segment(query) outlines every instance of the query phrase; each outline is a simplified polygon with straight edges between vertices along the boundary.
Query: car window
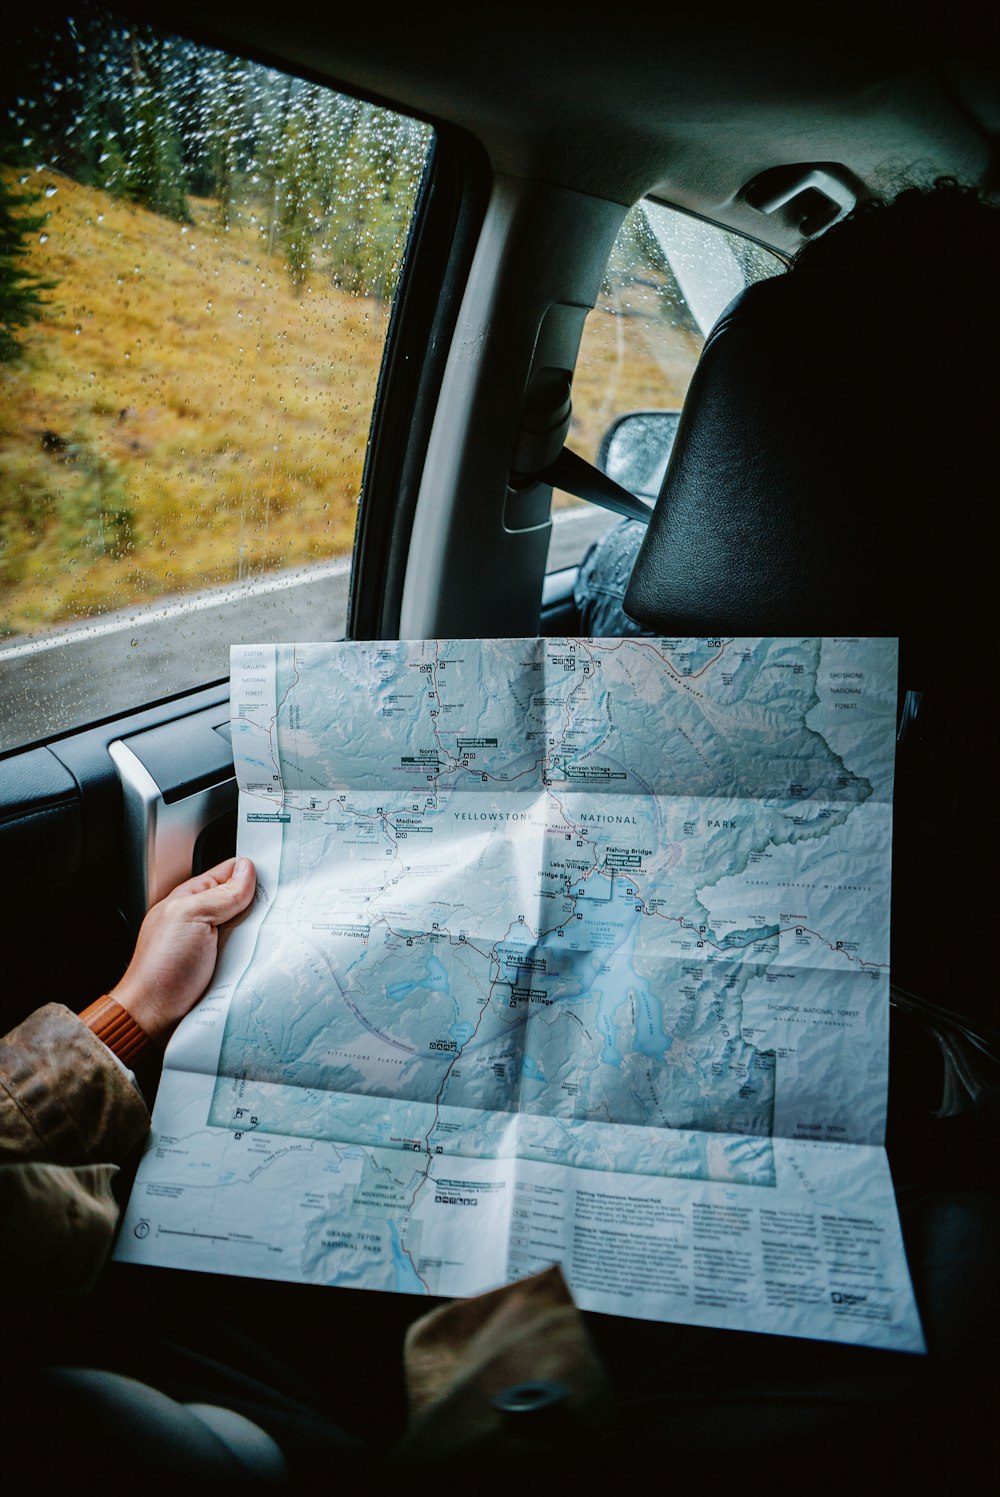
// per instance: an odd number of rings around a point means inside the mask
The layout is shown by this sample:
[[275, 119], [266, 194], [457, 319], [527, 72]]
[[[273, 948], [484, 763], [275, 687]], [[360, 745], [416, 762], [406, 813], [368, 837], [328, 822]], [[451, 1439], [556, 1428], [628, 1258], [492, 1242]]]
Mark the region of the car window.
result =
[[18, 24], [14, 92], [4, 93], [0, 129], [0, 751], [227, 674], [229, 643], [266, 637], [336, 637], [344, 631], [349, 571], [366, 449], [388, 321], [433, 135], [428, 125], [274, 70], [80, 5], [54, 27]]
[[[597, 461], [601, 438], [616, 418], [631, 411], [680, 409], [706, 336], [729, 301], [751, 283], [783, 272], [783, 260], [750, 240], [647, 199], [630, 210], [615, 241], [596, 306], [587, 316], [573, 383], [573, 422], [567, 444], [592, 462]], [[552, 571], [578, 563], [590, 542], [618, 522], [617, 517], [556, 491], [553, 501], [553, 526], [547, 570]]]

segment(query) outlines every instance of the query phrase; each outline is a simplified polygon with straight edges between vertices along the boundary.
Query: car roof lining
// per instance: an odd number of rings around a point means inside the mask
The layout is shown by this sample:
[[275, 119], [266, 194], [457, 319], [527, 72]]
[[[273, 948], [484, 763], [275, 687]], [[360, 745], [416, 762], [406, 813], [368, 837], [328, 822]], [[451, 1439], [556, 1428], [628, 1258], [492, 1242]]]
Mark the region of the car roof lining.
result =
[[248, 2], [237, 9], [217, 0], [169, 4], [139, 2], [130, 11], [257, 56], [469, 132], [484, 145], [496, 173], [532, 178], [626, 204], [649, 194], [732, 227], [788, 253], [801, 242], [795, 231], [750, 209], [739, 194], [761, 171], [798, 162], [838, 162], [871, 193], [890, 193], [905, 181], [928, 181], [945, 173], [989, 187], [995, 164], [993, 142], [1000, 126], [1000, 89], [982, 51], [988, 40], [927, 23], [839, 17], [837, 27], [765, 15], [727, 17], [724, 5], [699, 22], [631, 13], [627, 32], [636, 45], [615, 45], [615, 35], [567, 25], [564, 13], [528, 15], [515, 6], [484, 19], [444, 7], [375, 26], [364, 12], [331, 11], [328, 22], [300, 0], [277, 7]]

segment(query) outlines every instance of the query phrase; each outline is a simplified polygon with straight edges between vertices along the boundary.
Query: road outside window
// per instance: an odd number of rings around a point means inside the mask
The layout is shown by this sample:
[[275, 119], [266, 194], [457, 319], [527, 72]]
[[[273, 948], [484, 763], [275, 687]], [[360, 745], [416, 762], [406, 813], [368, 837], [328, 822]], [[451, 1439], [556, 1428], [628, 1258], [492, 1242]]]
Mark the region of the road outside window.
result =
[[0, 123], [0, 751], [227, 674], [230, 641], [282, 635], [306, 616], [310, 638], [343, 633], [348, 572], [365, 454], [388, 318], [433, 132], [422, 124], [262, 66], [167, 36], [84, 4], [55, 27], [18, 23]]

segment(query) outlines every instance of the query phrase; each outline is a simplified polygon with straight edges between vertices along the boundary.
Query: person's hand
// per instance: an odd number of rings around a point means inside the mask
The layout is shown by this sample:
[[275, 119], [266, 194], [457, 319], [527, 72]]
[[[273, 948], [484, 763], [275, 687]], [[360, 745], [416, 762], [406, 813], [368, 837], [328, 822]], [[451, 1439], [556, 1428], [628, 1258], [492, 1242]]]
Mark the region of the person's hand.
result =
[[217, 958], [219, 929], [242, 913], [249, 905], [256, 887], [255, 867], [248, 858], [230, 859], [178, 886], [147, 913], [140, 930], [135, 952], [124, 976], [110, 994], [151, 1038], [165, 1036], [201, 997], [212, 978]]

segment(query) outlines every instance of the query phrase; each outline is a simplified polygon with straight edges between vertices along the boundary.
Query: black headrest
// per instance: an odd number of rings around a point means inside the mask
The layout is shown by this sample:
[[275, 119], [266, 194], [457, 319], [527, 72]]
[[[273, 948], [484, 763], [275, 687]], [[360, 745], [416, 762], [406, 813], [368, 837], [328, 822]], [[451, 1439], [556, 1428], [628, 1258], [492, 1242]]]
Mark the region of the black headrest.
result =
[[855, 289], [828, 272], [802, 269], [751, 287], [728, 307], [706, 343], [687, 397], [665, 480], [626, 594], [625, 608], [634, 619], [660, 633], [904, 635], [925, 626], [955, 628], [941, 611], [978, 602], [967, 595], [960, 564], [985, 512], [991, 438], [979, 425], [987, 403], [978, 396], [981, 367], [957, 354], [944, 286], [927, 280], [920, 300], [892, 285], [866, 286], [863, 310]]

